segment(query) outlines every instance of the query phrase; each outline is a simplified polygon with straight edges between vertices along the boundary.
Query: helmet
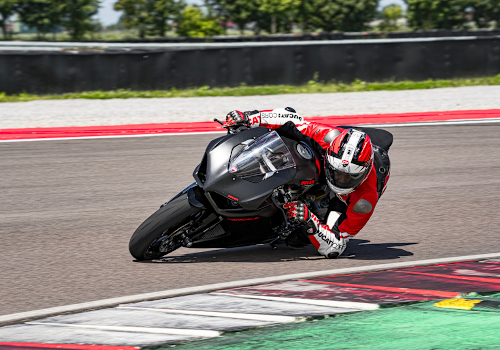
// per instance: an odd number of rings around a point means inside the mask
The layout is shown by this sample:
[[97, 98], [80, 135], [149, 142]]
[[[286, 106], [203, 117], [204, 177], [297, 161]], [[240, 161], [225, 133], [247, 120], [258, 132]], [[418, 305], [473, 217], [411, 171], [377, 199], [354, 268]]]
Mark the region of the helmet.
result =
[[356, 189], [369, 175], [373, 161], [373, 149], [371, 139], [366, 133], [353, 129], [349, 129], [344, 131], [333, 140], [328, 149], [325, 158], [325, 172], [328, 185], [333, 192], [340, 195], [347, 195]]

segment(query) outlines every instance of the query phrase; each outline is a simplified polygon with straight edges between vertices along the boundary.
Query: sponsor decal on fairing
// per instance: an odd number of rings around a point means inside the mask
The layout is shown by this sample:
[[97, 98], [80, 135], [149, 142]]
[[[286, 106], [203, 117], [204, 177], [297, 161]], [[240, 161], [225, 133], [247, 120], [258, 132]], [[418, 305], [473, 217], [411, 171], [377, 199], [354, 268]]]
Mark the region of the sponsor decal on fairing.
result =
[[315, 182], [315, 180], [304, 180], [302, 181], [301, 182], [301, 186], [309, 185], [313, 185]]

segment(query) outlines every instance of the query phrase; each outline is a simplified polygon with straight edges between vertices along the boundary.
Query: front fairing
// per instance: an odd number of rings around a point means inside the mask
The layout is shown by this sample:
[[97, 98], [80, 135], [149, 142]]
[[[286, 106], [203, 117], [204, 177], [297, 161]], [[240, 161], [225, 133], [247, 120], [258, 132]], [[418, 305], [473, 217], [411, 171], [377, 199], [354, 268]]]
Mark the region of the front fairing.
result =
[[[238, 206], [246, 210], [255, 210], [260, 207], [269, 196], [274, 189], [288, 182], [293, 179], [296, 173], [296, 168], [290, 168], [278, 171], [268, 178], [259, 182], [252, 182], [241, 178], [229, 171], [229, 165], [231, 156], [235, 156], [234, 151], [236, 151], [235, 147], [246, 141], [255, 139], [269, 132], [268, 128], [254, 128], [228, 137], [218, 141], [217, 146], [207, 149], [206, 158], [206, 171], [204, 180], [200, 187], [207, 193], [214, 192], [219, 194], [236, 202]], [[198, 180], [195, 171], [195, 179]]]

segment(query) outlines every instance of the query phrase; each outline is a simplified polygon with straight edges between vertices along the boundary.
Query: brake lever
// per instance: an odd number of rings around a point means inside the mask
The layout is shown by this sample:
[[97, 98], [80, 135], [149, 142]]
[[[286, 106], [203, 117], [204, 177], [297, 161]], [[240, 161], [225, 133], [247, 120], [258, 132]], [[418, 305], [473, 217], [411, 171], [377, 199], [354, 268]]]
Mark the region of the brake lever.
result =
[[226, 128], [228, 134], [232, 133], [229, 131], [231, 130], [229, 125], [226, 125], [226, 123], [224, 123], [218, 119], [216, 118], [214, 118], [214, 121], [217, 122], [221, 125], [222, 125], [222, 128]]

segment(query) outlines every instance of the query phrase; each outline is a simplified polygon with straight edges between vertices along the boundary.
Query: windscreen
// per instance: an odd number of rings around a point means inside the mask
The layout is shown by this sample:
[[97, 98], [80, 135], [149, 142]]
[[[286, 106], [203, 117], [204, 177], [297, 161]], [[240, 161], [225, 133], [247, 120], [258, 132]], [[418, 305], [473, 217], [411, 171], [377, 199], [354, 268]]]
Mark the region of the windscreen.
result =
[[281, 138], [274, 130], [254, 140], [250, 143], [232, 159], [229, 165], [229, 171], [242, 178], [259, 175], [265, 175], [263, 179], [270, 177], [277, 171], [289, 168], [294, 167], [295, 163], [290, 152]]

